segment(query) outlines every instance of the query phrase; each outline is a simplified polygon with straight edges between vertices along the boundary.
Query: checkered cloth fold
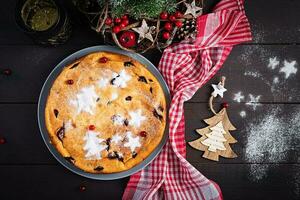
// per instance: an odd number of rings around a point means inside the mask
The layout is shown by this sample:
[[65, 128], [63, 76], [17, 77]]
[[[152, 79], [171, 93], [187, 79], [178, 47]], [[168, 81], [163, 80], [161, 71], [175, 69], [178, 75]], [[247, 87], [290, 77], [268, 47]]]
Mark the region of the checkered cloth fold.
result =
[[158, 199], [178, 199], [182, 200], [187, 199], [195, 199], [216, 200], [222, 199], [222, 194], [218, 185], [204, 176], [186, 160], [185, 131], [183, 103], [191, 98], [198, 89], [202, 86], [219, 70], [232, 49], [233, 45], [251, 40], [251, 36], [250, 27], [244, 11], [243, 0], [221, 0], [214, 8], [213, 13], [201, 16], [197, 18], [197, 36], [193, 42], [184, 41], [178, 44], [173, 45], [164, 50], [162, 57], [159, 64], [159, 69], [163, 75], [168, 85], [171, 92], [172, 99], [169, 111], [169, 140], [161, 152], [151, 164], [141, 171], [131, 176], [126, 189], [123, 195], [123, 200]]

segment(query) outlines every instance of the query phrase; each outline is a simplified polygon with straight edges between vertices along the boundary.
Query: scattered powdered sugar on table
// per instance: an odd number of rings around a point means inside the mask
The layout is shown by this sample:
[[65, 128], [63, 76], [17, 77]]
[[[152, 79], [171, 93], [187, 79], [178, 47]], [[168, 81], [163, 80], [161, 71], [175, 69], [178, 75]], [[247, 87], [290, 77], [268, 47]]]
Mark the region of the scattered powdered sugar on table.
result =
[[242, 118], [245, 118], [246, 116], [246, 111], [243, 110], [239, 113]]
[[299, 132], [300, 128], [300, 109], [299, 109], [285, 117], [278, 117], [280, 110], [277, 106], [277, 108], [273, 108], [270, 112], [261, 118], [255, 119], [250, 123], [246, 129], [247, 133], [248, 133], [246, 142], [245, 151], [245, 158], [247, 162], [253, 163], [250, 169], [250, 178], [254, 181], [258, 181], [267, 176], [267, 174], [271, 165], [254, 165], [262, 162], [267, 163], [277, 163], [285, 161], [288, 157], [288, 151], [296, 151], [299, 157], [299, 153], [297, 151], [300, 147], [300, 136]]

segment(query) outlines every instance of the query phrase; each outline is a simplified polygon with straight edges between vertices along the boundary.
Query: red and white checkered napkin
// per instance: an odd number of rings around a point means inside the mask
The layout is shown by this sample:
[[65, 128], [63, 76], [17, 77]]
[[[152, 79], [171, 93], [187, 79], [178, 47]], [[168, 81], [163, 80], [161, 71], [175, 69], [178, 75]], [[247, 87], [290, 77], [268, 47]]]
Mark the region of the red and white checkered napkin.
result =
[[205, 177], [185, 159], [186, 151], [184, 134], [185, 130], [183, 108], [183, 103], [191, 98], [195, 92], [213, 76], [220, 68], [229, 54], [233, 46], [239, 43], [251, 40], [251, 36], [250, 27], [244, 11], [243, 0], [223, 0], [214, 7], [214, 12], [209, 14], [198, 17], [197, 22], [198, 35], [193, 43], [183, 42], [171, 46], [165, 49], [159, 64], [159, 68], [165, 79], [170, 89], [172, 97], [169, 113], [169, 140], [157, 158], [147, 167], [143, 170], [131, 176], [128, 184], [123, 196], [123, 200], [136, 199], [134, 200], [147, 199], [207, 199], [211, 200], [222, 199], [222, 194], [218, 185]]

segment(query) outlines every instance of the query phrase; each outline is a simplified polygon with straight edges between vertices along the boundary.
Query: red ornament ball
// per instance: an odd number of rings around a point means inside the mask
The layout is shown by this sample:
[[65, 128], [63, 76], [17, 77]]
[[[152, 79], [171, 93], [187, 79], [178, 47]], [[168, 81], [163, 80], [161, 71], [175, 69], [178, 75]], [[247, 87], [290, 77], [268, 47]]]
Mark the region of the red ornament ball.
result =
[[135, 46], [136, 44], [136, 36], [134, 32], [130, 31], [124, 31], [121, 35], [119, 39], [121, 45], [126, 48], [130, 48]]
[[6, 143], [6, 139], [2, 137], [0, 139], [0, 144], [5, 144]]
[[114, 32], [112, 33], [119, 33], [121, 31], [121, 27], [119, 26], [114, 26], [112, 31]]
[[174, 20], [175, 22], [176, 18], [174, 15], [170, 15], [169, 18], [169, 20], [173, 22]]
[[163, 32], [162, 37], [166, 40], [168, 40], [170, 37], [170, 33], [168, 32]]
[[181, 12], [180, 11], [176, 11], [174, 15], [176, 18], [181, 18], [183, 16]]
[[222, 107], [224, 108], [228, 108], [229, 104], [227, 102], [223, 102], [225, 103], [222, 103]]
[[179, 28], [183, 26], [183, 25], [182, 21], [176, 21], [175, 24], [175, 26]]
[[128, 19], [128, 15], [124, 15], [120, 18], [122, 19], [125, 20], [123, 19]]
[[166, 20], [168, 17], [168, 13], [164, 11], [165, 12], [161, 12], [160, 14], [160, 18], [164, 20]]
[[170, 22], [166, 22], [164, 26], [164, 29], [169, 31], [173, 29], [171, 28], [173, 28], [171, 23]]
[[142, 131], [138, 134], [142, 137], [146, 137], [147, 136], [147, 132], [146, 131]]
[[108, 58], [106, 57], [101, 57], [99, 60], [100, 63], [106, 63], [108, 60]]
[[111, 22], [113, 22], [111, 18], [108, 17], [107, 19], [106, 17], [105, 24], [109, 26], [113, 23]]
[[96, 126], [95, 128], [95, 125], [89, 125], [88, 129], [91, 130], [95, 130]]
[[127, 19], [123, 19], [121, 23], [122, 25], [123, 23], [126, 27], [129, 23], [129, 20]]
[[116, 24], [121, 23], [121, 18], [118, 17], [114, 19], [115, 23], [118, 23]]

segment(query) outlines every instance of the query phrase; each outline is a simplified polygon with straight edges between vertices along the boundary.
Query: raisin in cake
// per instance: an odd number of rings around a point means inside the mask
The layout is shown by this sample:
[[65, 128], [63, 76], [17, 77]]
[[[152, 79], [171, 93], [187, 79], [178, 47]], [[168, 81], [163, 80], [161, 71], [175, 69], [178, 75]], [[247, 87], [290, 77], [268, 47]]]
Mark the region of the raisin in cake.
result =
[[88, 55], [65, 67], [55, 81], [50, 91], [47, 101], [45, 113], [46, 124], [52, 143], [62, 155], [76, 166], [88, 172], [95, 173], [112, 173], [127, 170], [144, 160], [156, 147], [160, 142], [163, 136], [166, 122], [166, 105], [164, 93], [157, 79], [140, 63], [127, 56], [105, 52], [96, 52]]

